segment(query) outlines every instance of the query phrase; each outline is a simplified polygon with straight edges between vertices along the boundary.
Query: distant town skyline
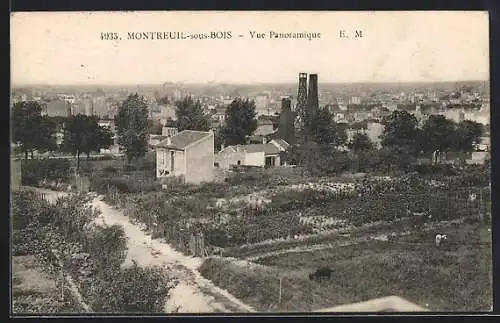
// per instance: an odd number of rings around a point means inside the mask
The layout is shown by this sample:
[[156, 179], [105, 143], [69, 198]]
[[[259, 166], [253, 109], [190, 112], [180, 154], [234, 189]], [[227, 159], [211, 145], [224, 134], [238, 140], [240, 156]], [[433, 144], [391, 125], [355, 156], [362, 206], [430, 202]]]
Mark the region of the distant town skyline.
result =
[[[13, 86], [32, 85], [153, 85], [167, 82], [193, 84], [219, 83], [238, 84], [294, 84], [300, 72], [319, 74], [319, 83], [422, 83], [468, 81], [489, 81], [489, 37], [487, 12], [435, 12], [183, 12], [164, 12], [16, 13], [11, 16], [11, 82]], [[206, 40], [126, 40], [128, 32], [146, 32], [151, 31], [165, 32], [182, 31], [189, 34], [217, 31], [231, 31], [232, 39]], [[321, 39], [250, 39], [249, 31], [261, 32], [267, 35], [269, 31], [321, 33]], [[121, 41], [100, 39], [100, 32], [116, 32], [122, 37]], [[341, 29], [350, 34], [350, 38], [344, 40], [338, 36]], [[362, 30], [363, 38], [353, 38], [355, 30]]]

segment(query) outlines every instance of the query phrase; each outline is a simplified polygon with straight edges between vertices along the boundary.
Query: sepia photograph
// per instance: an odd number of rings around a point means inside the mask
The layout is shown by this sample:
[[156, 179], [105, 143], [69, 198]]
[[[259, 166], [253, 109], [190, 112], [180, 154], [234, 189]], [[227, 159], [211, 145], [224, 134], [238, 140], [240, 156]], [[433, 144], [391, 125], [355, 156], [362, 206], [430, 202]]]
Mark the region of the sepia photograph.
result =
[[308, 313], [403, 312], [408, 313], [489, 312], [493, 310], [492, 266], [489, 12], [485, 11], [98, 11], [94, 12], [15, 12], [10, 14], [10, 160], [11, 172], [10, 303], [12, 316], [151, 314], [220, 313]]

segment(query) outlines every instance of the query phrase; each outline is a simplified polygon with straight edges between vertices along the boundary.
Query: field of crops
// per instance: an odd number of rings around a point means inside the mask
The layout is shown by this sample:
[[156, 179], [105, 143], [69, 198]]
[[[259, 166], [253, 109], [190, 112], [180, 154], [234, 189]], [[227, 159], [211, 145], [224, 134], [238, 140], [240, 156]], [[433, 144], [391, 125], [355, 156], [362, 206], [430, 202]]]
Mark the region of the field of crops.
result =
[[[231, 260], [226, 260], [215, 258], [209, 259], [201, 266], [201, 273], [242, 300], [262, 311], [306, 311], [324, 308], [386, 296], [397, 295], [433, 311], [490, 311], [492, 302], [491, 249], [491, 233], [484, 224], [458, 224], [444, 228], [437, 227], [425, 233], [417, 232], [400, 237], [394, 242], [374, 240], [329, 249], [289, 253], [260, 259], [258, 263], [264, 266], [249, 269], [234, 265]], [[327, 266], [335, 270], [330, 281], [319, 283], [308, 279], [308, 274], [322, 266]], [[436, 230], [450, 236], [450, 243], [442, 248], [436, 248], [432, 243]], [[281, 304], [279, 301], [281, 279]]]

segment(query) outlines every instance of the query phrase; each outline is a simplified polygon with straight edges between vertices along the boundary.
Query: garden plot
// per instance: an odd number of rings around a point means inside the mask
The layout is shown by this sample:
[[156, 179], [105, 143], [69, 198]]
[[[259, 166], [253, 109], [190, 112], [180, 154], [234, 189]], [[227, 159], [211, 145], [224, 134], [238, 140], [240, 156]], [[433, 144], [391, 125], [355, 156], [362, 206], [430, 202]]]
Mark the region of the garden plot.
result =
[[319, 233], [324, 232], [330, 230], [337, 229], [347, 226], [347, 220], [338, 219], [322, 215], [316, 216], [302, 216], [300, 213], [299, 216], [300, 222], [311, 227], [314, 233]]
[[[441, 227], [437, 226], [427, 232], [402, 232], [395, 243], [387, 241], [376, 240], [377, 235], [372, 235], [370, 239], [349, 245], [271, 255], [257, 261], [265, 267], [253, 266], [250, 270], [240, 269], [229, 260], [209, 259], [200, 269], [201, 273], [245, 302], [262, 311], [308, 311], [368, 300], [379, 297], [397, 295], [432, 311], [487, 311], [491, 309], [492, 279], [490, 270], [491, 262], [491, 233], [483, 224], [475, 223]], [[322, 266], [327, 266], [333, 269], [332, 279], [321, 283], [310, 281], [307, 274]], [[453, 243], [441, 248], [436, 248], [433, 243], [434, 232], [440, 232], [452, 237]], [[281, 304], [279, 302], [281, 284]]]
[[27, 256], [16, 256], [12, 257], [12, 298], [13, 312], [17, 314], [26, 314], [45, 313], [68, 312], [78, 313], [84, 310], [72, 301], [70, 292], [68, 287], [61, 289], [61, 277], [52, 277], [46, 273], [38, 263], [32, 254]]

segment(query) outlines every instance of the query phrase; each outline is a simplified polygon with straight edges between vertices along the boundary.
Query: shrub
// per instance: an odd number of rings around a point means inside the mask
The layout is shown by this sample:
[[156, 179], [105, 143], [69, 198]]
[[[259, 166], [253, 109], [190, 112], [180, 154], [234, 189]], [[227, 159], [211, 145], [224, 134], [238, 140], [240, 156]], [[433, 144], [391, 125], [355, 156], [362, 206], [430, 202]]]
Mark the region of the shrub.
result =
[[50, 204], [42, 198], [42, 195], [34, 191], [28, 190], [17, 190], [12, 192], [11, 216], [12, 216], [13, 229], [18, 230], [26, 228], [31, 223], [37, 224], [40, 223], [45, 224], [49, 222], [48, 213], [50, 209]]
[[107, 194], [109, 189], [113, 189], [121, 193], [131, 193], [142, 192], [157, 191], [161, 190], [161, 183], [152, 178], [147, 178], [136, 176], [118, 176], [106, 177], [103, 175], [100, 176], [96, 174], [91, 177], [90, 182], [90, 189], [101, 194]]
[[127, 248], [127, 238], [122, 226], [117, 225], [107, 227], [96, 227], [90, 232], [88, 234], [86, 238], [87, 242], [86, 249], [92, 258], [103, 268], [110, 267], [119, 267], [126, 258]]
[[28, 185], [37, 186], [43, 181], [49, 181], [64, 182], [68, 180], [70, 176], [70, 161], [66, 159], [42, 159], [38, 160], [23, 160], [21, 165], [22, 169], [22, 185]]
[[149, 267], [143, 268], [139, 266], [134, 262], [131, 267], [121, 268], [111, 274], [105, 279], [101, 279], [99, 285], [95, 286], [92, 297], [92, 306], [95, 311], [110, 312], [145, 313], [157, 313], [162, 312], [169, 292], [173, 285], [171, 280], [166, 273], [161, 267]]
[[106, 174], [110, 174], [115, 175], [118, 173], [118, 169], [116, 167], [109, 165], [111, 166], [105, 166], [107, 167], [103, 168], [103, 172]]

